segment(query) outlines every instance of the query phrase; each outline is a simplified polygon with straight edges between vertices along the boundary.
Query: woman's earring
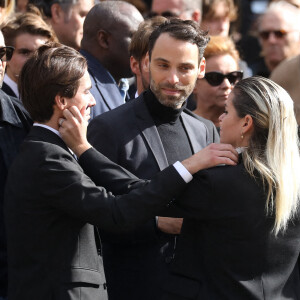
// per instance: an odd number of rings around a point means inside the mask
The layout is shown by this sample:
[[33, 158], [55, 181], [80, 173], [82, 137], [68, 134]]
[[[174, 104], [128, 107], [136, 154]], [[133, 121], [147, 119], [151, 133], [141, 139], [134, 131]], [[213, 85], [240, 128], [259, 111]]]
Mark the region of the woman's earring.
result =
[[243, 133], [241, 133], [241, 139], [245, 138], [244, 137]]

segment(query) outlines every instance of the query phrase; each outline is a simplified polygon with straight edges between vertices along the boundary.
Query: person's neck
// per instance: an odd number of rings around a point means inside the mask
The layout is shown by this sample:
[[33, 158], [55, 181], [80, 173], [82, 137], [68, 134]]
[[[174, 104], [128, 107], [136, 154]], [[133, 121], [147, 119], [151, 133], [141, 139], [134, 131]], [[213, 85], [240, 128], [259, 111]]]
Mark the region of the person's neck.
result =
[[59, 118], [56, 118], [52, 117], [49, 121], [43, 122], [37, 122], [39, 123], [50, 127], [58, 131], [59, 130], [59, 126], [58, 122]]
[[219, 118], [220, 116], [224, 111], [225, 110], [218, 107], [214, 107], [202, 105], [201, 106], [197, 105], [197, 108], [192, 112], [206, 119], [210, 120], [214, 123], [216, 127], [219, 127], [220, 125]]
[[6, 73], [6, 74], [11, 80], [17, 84], [18, 82], [18, 78], [11, 72], [9, 68], [7, 68]]

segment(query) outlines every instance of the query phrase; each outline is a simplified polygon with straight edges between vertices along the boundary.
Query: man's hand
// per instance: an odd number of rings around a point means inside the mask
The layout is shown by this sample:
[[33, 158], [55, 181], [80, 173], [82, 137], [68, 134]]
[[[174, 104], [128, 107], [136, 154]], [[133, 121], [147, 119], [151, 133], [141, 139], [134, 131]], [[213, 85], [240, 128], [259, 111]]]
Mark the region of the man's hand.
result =
[[86, 137], [88, 121], [83, 118], [81, 113], [76, 106], [73, 106], [63, 111], [64, 118], [59, 119], [59, 131], [63, 139], [66, 144], [76, 155], [78, 158], [82, 154], [87, 150], [92, 147], [88, 142]]
[[188, 171], [192, 174], [194, 174], [200, 170], [216, 166], [221, 164], [232, 165], [236, 165], [238, 161], [238, 154], [232, 145], [228, 144], [210, 144], [210, 145], [201, 150], [186, 160], [182, 161], [182, 163]]
[[161, 231], [168, 234], [180, 234], [183, 220], [182, 218], [176, 218], [162, 217], [158, 217], [157, 228]]

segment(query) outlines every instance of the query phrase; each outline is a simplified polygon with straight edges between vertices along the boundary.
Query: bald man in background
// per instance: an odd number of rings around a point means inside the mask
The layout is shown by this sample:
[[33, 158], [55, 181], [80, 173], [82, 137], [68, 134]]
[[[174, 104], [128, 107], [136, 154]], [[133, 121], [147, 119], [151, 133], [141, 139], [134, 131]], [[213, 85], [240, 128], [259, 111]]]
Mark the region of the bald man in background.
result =
[[131, 41], [131, 37], [143, 20], [143, 18], [139, 11], [133, 5], [123, 1], [105, 1], [94, 6], [87, 16], [84, 25], [83, 39], [81, 45], [81, 54], [88, 60], [88, 71], [90, 75], [92, 83], [92, 87], [91, 92], [96, 100], [96, 104], [92, 109], [91, 114], [91, 118], [113, 109], [125, 103], [128, 98], [122, 92], [123, 78], [128, 78], [132, 76], [130, 65], [129, 45]]

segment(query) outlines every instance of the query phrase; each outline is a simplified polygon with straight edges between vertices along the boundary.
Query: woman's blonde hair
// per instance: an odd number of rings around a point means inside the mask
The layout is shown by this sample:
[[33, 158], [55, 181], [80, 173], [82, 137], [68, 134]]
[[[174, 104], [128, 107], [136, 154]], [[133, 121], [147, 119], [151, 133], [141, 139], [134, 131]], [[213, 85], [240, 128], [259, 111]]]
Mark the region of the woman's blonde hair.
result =
[[295, 215], [298, 208], [299, 200], [300, 182], [299, 178], [300, 162], [298, 132], [298, 128], [294, 113], [293, 105], [293, 101], [285, 90], [271, 80], [261, 77], [255, 76], [240, 81], [235, 87], [233, 91], [234, 96], [233, 103], [239, 117], [249, 115], [253, 118], [254, 131], [250, 139], [249, 147], [243, 153], [243, 159], [245, 167], [249, 174], [254, 177], [258, 176], [262, 178], [267, 194], [266, 208], [267, 214], [275, 214], [274, 232], [276, 236], [280, 231], [284, 232], [289, 222]]

